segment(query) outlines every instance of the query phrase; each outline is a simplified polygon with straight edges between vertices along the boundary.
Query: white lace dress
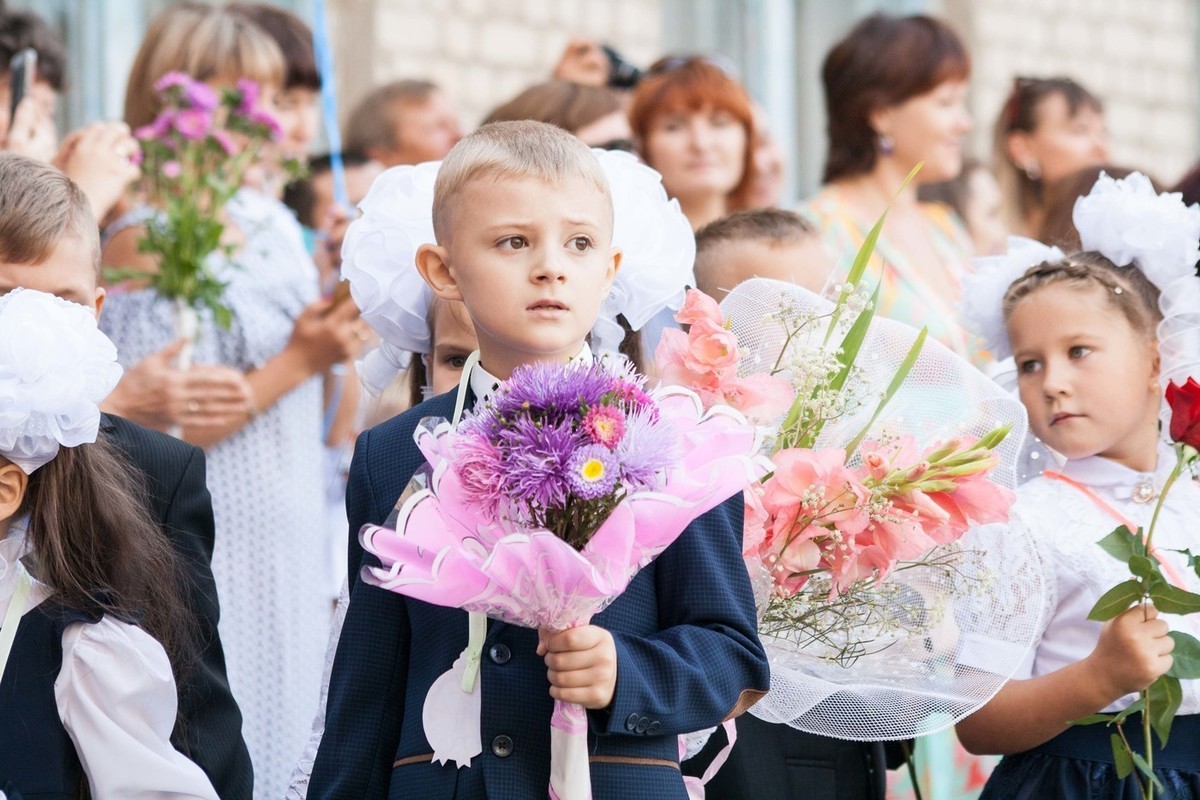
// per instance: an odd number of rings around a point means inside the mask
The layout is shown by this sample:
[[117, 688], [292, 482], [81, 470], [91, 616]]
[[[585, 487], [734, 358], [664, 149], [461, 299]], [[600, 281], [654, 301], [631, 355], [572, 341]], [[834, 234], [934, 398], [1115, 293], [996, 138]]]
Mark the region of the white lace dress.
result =
[[[1087, 620], [1087, 613], [1107, 590], [1131, 577], [1127, 566], [1095, 544], [1121, 524], [1077, 487], [1043, 475], [1020, 488], [1018, 506], [1043, 549], [1048, 592], [1042, 637], [1015, 678], [1019, 679], [1048, 674], [1088, 656], [1097, 643], [1102, 623]], [[1175, 463], [1174, 452], [1162, 445], [1155, 473], [1140, 473], [1099, 456], [1067, 462], [1059, 473], [1088, 489], [1130, 521], [1147, 529], [1156, 503], [1133, 500], [1139, 483], [1160, 491]], [[1200, 551], [1200, 488], [1185, 476], [1180, 478], [1170, 490], [1154, 534], [1153, 547], [1189, 591], [1200, 591], [1200, 581], [1178, 550]], [[1183, 681], [1183, 699], [1179, 715], [1200, 713], [1200, 681]], [[1200, 636], [1200, 615], [1181, 616], [1162, 614], [1172, 628]], [[1137, 696], [1129, 694], [1104, 710], [1114, 712], [1130, 704]]]
[[[225, 651], [230, 682], [244, 718], [243, 732], [255, 767], [255, 798], [280, 798], [302, 749], [318, 701], [331, 609], [323, 579], [326, 558], [322, 432], [322, 384], [316, 377], [297, 387], [236, 433], [207, 450], [209, 484], [217, 527], [213, 567], [221, 606], [220, 633]], [[257, 193], [242, 189], [229, 206], [230, 216], [247, 237], [244, 249], [220, 270], [228, 285], [223, 302], [235, 312], [231, 329], [224, 331], [203, 311], [194, 362], [228, 365], [246, 371], [261, 366], [285, 347], [299, 312], [318, 297], [317, 271], [304, 249], [298, 224], [280, 203]], [[128, 293], [109, 293], [99, 325], [117, 344], [120, 362], [128, 367], [173, 341], [173, 306], [147, 289]], [[141, 209], [116, 224], [127, 227], [144, 221], [150, 212]]]

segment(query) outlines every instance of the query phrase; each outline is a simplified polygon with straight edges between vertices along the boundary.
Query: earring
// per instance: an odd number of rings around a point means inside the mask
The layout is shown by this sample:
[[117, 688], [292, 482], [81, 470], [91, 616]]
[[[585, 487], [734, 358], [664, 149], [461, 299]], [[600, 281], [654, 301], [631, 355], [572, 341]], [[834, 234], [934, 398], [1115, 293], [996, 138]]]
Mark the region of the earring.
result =
[[878, 147], [879, 151], [882, 156], [890, 156], [894, 153], [895, 145], [894, 139], [890, 135], [884, 134], [880, 134], [878, 138]]
[[1023, 170], [1027, 178], [1034, 181], [1040, 180], [1041, 176], [1040, 166], [1034, 161], [1032, 161], [1023, 166]]

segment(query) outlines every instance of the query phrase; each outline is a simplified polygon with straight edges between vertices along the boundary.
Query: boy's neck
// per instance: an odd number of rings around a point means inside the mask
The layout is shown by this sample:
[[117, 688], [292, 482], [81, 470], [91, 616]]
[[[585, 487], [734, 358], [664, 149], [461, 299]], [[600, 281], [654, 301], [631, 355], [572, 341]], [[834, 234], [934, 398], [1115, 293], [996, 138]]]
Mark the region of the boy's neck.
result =
[[500, 381], [507, 381], [516, 369], [527, 364], [540, 363], [566, 363], [585, 356], [590, 358], [591, 352], [586, 340], [572, 350], [570, 355], [552, 356], [542, 358], [514, 359], [507, 359], [495, 354], [489, 355], [481, 344], [479, 367], [494, 378]]

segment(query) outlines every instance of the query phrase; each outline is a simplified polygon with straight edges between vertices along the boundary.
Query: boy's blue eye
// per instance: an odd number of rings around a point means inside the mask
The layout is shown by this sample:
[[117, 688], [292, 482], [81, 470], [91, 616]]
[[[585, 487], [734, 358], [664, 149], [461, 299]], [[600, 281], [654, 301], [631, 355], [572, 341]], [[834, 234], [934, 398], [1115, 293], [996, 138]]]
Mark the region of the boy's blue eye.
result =
[[1032, 360], [1021, 361], [1018, 367], [1019, 372], [1025, 374], [1031, 374], [1036, 372], [1040, 367], [1040, 361]]
[[1076, 359], [1081, 358], [1087, 355], [1091, 352], [1091, 348], [1084, 346], [1075, 346], [1069, 349], [1069, 357]]

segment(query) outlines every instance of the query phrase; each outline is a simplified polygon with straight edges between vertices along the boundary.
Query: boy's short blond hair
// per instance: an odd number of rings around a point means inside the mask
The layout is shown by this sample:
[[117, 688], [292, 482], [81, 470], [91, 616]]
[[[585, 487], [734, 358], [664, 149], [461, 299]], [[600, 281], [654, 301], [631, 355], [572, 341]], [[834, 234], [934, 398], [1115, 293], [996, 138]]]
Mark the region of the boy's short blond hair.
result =
[[84, 243], [92, 253], [93, 266], [98, 272], [100, 265], [100, 246], [98, 226], [87, 197], [73, 181], [57, 169], [47, 164], [15, 154], [0, 152], [0, 262], [37, 265], [49, 258], [62, 240], [73, 237]]
[[439, 244], [446, 244], [450, 237], [451, 217], [455, 201], [471, 183], [485, 178], [497, 181], [533, 178], [557, 186], [574, 177], [590, 183], [611, 201], [611, 194], [606, 177], [597, 159], [577, 137], [553, 125], [527, 120], [490, 123], [483, 126], [457, 143], [441, 164], [435, 183], [433, 210], [434, 233]]

